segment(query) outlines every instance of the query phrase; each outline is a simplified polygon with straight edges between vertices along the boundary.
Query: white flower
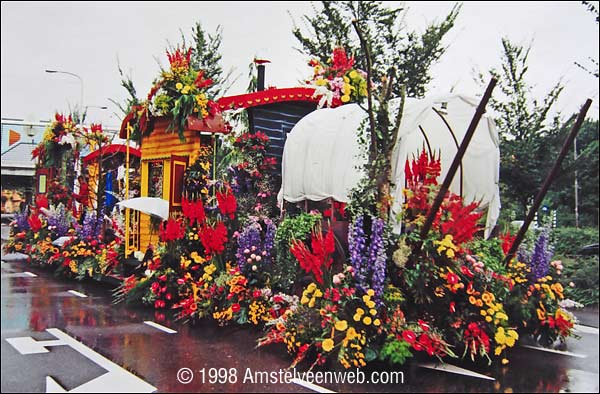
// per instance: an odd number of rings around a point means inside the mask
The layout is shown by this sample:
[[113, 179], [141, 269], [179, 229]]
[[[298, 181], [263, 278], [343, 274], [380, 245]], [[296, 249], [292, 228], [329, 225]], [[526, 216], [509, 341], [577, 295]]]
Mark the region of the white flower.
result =
[[74, 136], [71, 134], [66, 134], [62, 136], [58, 143], [61, 145], [70, 144], [74, 150], [76, 143]]

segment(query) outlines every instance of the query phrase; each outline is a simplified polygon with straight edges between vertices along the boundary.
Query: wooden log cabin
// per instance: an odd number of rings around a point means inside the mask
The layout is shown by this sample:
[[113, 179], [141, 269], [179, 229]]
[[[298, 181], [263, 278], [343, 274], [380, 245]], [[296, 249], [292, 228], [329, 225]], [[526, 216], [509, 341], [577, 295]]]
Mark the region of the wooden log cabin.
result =
[[[229, 132], [221, 116], [212, 119], [200, 120], [194, 117], [188, 118], [188, 126], [184, 133], [185, 141], [181, 141], [177, 132], [166, 131], [172, 119], [164, 117], [154, 119], [153, 131], [148, 135], [143, 135], [140, 142], [140, 172], [141, 180], [140, 191], [141, 197], [156, 197], [169, 201], [169, 213], [171, 217], [181, 211], [184, 175], [187, 168], [199, 154], [212, 155], [215, 144], [216, 134]], [[129, 239], [125, 241], [128, 248], [127, 256], [132, 251], [145, 251], [149, 244], [158, 243], [157, 222], [153, 224], [153, 220], [150, 215], [130, 210], [130, 216], [126, 218], [126, 226], [130, 228]], [[126, 118], [121, 126], [120, 137], [127, 139], [128, 118]]]
[[[154, 129], [149, 136], [143, 136], [140, 143], [141, 161], [141, 197], [158, 197], [168, 201], [170, 216], [181, 210], [184, 173], [194, 157], [200, 154], [214, 156], [215, 139], [217, 134], [227, 133], [227, 128], [222, 117], [218, 116], [211, 120], [202, 120], [192, 117], [188, 118], [188, 128], [184, 131], [185, 141], [181, 141], [176, 132], [167, 131], [171, 118], [155, 118]], [[248, 113], [251, 133], [261, 131], [270, 137], [269, 155], [277, 158], [279, 174], [282, 154], [287, 135], [299, 120], [317, 108], [318, 99], [313, 97], [314, 89], [308, 88], [263, 89], [252, 93], [220, 98], [217, 102], [222, 111], [245, 108]], [[129, 219], [131, 232], [127, 243], [130, 251], [145, 251], [149, 244], [158, 242], [158, 234], [150, 216], [132, 211]], [[127, 117], [121, 126], [120, 137], [127, 138]]]

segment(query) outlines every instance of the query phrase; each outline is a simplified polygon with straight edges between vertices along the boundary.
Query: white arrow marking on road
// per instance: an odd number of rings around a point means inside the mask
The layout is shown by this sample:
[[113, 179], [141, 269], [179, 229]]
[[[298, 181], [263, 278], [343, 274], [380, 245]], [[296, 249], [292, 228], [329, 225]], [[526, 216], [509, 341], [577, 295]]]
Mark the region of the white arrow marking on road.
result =
[[442, 364], [431, 362], [429, 363], [418, 363], [417, 366], [430, 369], [462, 375], [484, 379], [494, 381], [497, 379], [479, 373], [462, 368], [449, 364]]
[[[30, 337], [10, 338], [6, 339], [16, 350], [23, 354], [48, 353], [46, 346], [50, 346], [67, 345], [108, 372], [77, 387], [69, 391], [76, 393], [87, 392], [110, 393], [132, 392], [141, 393], [153, 392], [158, 389], [99, 354], [73, 338], [59, 329], [53, 328], [45, 330], [57, 338], [56, 340], [36, 341]], [[46, 392], [67, 392], [62, 386], [51, 377], [47, 375], [46, 380]]]
[[537, 346], [525, 345], [521, 345], [521, 347], [537, 350], [552, 353], [569, 356], [580, 358], [587, 358], [587, 355], [579, 354], [566, 351], [563, 351], [547, 348]]
[[70, 293], [76, 296], [83, 298], [87, 298], [88, 296], [84, 294], [74, 290], [68, 290], [68, 293]]
[[172, 329], [161, 325], [152, 321], [144, 321], [144, 323], [155, 328], [168, 333], [171, 334], [177, 333], [178, 332]]
[[51, 377], [47, 375], [46, 380], [46, 393], [66, 393], [67, 391], [58, 383]]

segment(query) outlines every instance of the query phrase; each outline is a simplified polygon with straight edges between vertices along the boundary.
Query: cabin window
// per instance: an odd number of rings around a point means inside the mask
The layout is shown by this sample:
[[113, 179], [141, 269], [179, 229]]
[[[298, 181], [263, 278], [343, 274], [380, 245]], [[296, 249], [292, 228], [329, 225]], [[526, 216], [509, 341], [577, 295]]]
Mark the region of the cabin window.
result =
[[163, 198], [163, 169], [164, 165], [163, 161], [153, 161], [148, 163], [148, 197], [152, 197]]

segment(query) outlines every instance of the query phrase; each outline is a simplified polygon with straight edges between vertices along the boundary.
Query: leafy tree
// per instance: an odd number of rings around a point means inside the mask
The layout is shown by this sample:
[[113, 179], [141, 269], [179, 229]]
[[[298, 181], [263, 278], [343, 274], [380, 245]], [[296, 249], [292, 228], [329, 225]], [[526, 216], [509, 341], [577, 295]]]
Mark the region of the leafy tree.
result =
[[[585, 227], [598, 227], [599, 210], [598, 206], [599, 184], [599, 120], [585, 120], [577, 136], [577, 160], [573, 154], [568, 155], [563, 163], [562, 169], [553, 184], [548, 195], [547, 204], [551, 210], [558, 210], [558, 225], [563, 226], [575, 226], [575, 207], [574, 188], [575, 172], [577, 172], [578, 190], [578, 199], [579, 225]], [[556, 153], [559, 151], [571, 128], [573, 121], [573, 117], [557, 132], [552, 144]]]
[[[354, 31], [352, 24], [353, 20], [361, 21], [361, 29], [370, 45], [372, 81], [380, 81], [382, 77], [387, 76], [395, 82], [391, 90], [392, 97], [399, 97], [401, 92], [400, 86], [404, 85], [408, 96], [413, 97], [422, 97], [425, 93], [427, 84], [431, 81], [430, 68], [444, 54], [446, 47], [442, 46], [442, 40], [448, 31], [453, 27], [461, 6], [456, 4], [451, 11], [442, 22], [430, 24], [422, 35], [414, 31], [406, 33], [401, 22], [406, 12], [401, 8], [388, 8], [380, 1], [343, 1], [335, 2], [322, 0], [320, 10], [313, 4], [314, 16], [305, 15], [301, 18], [308, 33], [304, 33], [295, 23], [292, 32], [301, 45], [300, 52], [317, 58], [323, 63], [328, 61], [334, 47], [341, 46], [354, 55], [359, 68], [367, 70], [367, 58]], [[393, 64], [393, 73], [390, 75], [390, 69]]]
[[[213, 80], [213, 85], [207, 90], [210, 96], [218, 97], [224, 94], [231, 86], [235, 81], [230, 81], [233, 70], [231, 69], [225, 74], [220, 64], [222, 57], [220, 52], [222, 40], [222, 26], [218, 25], [214, 34], [207, 33], [202, 26], [200, 22], [196, 22], [195, 26], [192, 28], [193, 42], [193, 49], [190, 63], [193, 69], [205, 70], [205, 78]], [[185, 38], [182, 33], [182, 38], [185, 45]]]
[[415, 32], [405, 33], [400, 22], [403, 9], [386, 7], [382, 2], [372, 1], [365, 2], [351, 1], [336, 2], [322, 1], [322, 11], [313, 6], [315, 16], [303, 16], [303, 20], [309, 31], [307, 36], [295, 25], [292, 32], [302, 46], [301, 52], [314, 57], [325, 63], [335, 47], [341, 46], [355, 57], [356, 65], [367, 72], [367, 123], [359, 132], [359, 140], [368, 152], [368, 161], [365, 169], [367, 175], [352, 192], [350, 210], [354, 216], [366, 206], [371, 213], [387, 220], [392, 201], [391, 194], [391, 170], [392, 152], [397, 140], [406, 95], [420, 97], [424, 95], [427, 83], [431, 80], [430, 66], [439, 59], [446, 49], [441, 43], [443, 37], [452, 27], [460, 9], [459, 5], [455, 6], [442, 23], [429, 25], [422, 35]]
[[[528, 207], [552, 165], [555, 154], [554, 146], [548, 143], [559, 128], [559, 119], [558, 114], [550, 123], [548, 117], [549, 112], [564, 88], [560, 81], [547, 93], [542, 101], [532, 96], [531, 87], [525, 79], [528, 69], [527, 60], [532, 45], [525, 47], [513, 43], [507, 38], [502, 38], [503, 49], [500, 69], [492, 68], [488, 73], [497, 79], [499, 87], [490, 101], [490, 106], [495, 112], [495, 121], [499, 131], [501, 159], [500, 177], [503, 206], [512, 208], [512, 219], [524, 217]], [[478, 78], [480, 83], [484, 84], [486, 79], [481, 73]]]

